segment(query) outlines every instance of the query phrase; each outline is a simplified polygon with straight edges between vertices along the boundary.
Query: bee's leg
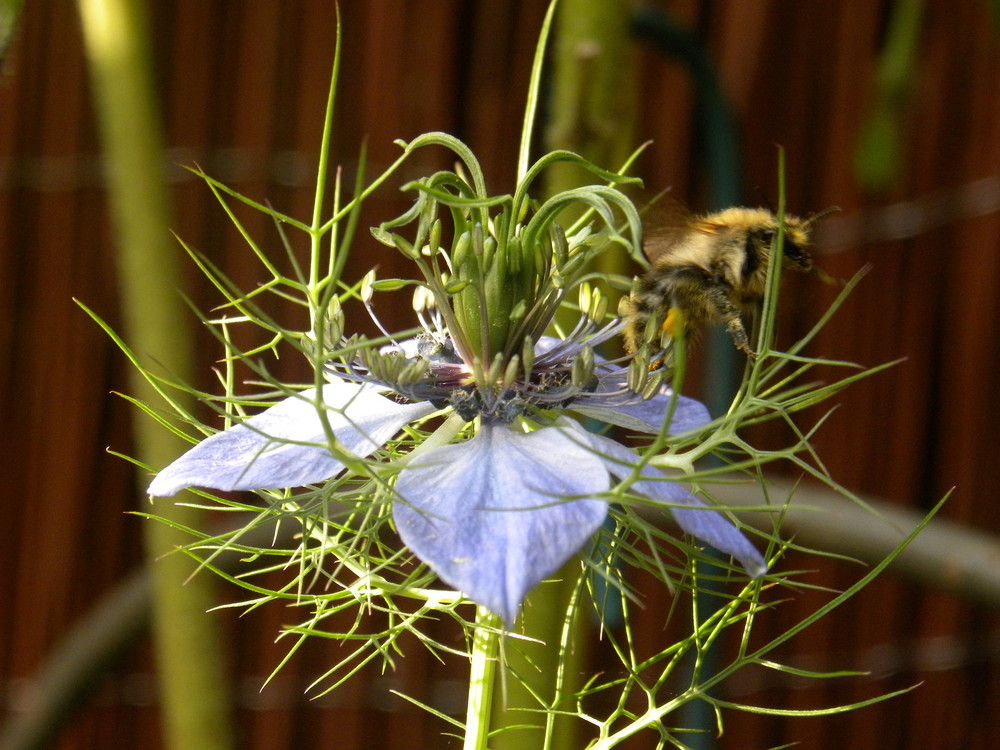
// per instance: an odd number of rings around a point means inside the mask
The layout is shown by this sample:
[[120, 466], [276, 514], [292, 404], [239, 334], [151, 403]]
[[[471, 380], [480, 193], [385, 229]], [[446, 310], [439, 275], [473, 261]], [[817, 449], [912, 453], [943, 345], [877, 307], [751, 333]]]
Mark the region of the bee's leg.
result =
[[658, 309], [653, 305], [645, 297], [633, 295], [622, 307], [619, 313], [626, 318], [626, 325], [623, 333], [626, 353], [631, 354], [636, 353], [644, 343], [652, 341], [653, 335], [649, 328], [660, 326], [659, 319], [660, 315]]
[[750, 346], [749, 337], [742, 316], [739, 311], [729, 298], [723, 286], [710, 286], [708, 290], [708, 296], [712, 303], [719, 318], [723, 323], [727, 332], [731, 337], [736, 347], [751, 359], [755, 359], [757, 355]]
[[726, 328], [733, 340], [736, 347], [752, 360], [756, 359], [757, 355], [755, 351], [750, 347], [748, 335], [742, 319], [737, 312], [736, 317], [726, 321]]

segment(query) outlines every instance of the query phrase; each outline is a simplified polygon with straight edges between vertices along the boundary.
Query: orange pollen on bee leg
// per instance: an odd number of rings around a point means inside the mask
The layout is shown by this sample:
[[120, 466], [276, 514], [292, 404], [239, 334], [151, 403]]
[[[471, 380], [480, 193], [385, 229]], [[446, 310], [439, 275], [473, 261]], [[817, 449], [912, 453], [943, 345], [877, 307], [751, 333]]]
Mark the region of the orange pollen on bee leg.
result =
[[678, 334], [683, 332], [685, 327], [683, 311], [677, 307], [670, 307], [662, 325], [662, 330], [668, 334], [673, 338], [677, 338]]

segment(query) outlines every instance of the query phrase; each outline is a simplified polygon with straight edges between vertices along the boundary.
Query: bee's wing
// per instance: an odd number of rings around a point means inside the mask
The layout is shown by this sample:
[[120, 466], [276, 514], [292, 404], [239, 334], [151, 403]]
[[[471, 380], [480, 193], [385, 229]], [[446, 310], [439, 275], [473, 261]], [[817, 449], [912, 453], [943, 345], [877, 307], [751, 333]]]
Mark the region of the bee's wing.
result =
[[649, 261], [654, 263], [660, 258], [667, 255], [686, 240], [691, 235], [693, 228], [691, 220], [679, 220], [676, 224], [656, 224], [645, 228], [643, 243], [643, 251]]
[[642, 211], [644, 232], [643, 251], [649, 261], [654, 262], [682, 243], [690, 234], [698, 218], [689, 208], [680, 201], [670, 196], [662, 197], [661, 199], [645, 206]]

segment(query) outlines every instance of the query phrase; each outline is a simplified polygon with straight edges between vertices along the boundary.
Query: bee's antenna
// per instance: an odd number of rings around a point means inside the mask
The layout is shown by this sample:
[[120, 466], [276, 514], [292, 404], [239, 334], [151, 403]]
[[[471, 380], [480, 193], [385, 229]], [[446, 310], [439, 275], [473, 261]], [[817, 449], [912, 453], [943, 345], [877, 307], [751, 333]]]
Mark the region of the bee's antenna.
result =
[[775, 208], [762, 188], [758, 186], [754, 189], [759, 199], [764, 205], [771, 213], [777, 213]]
[[839, 284], [843, 287], [844, 282], [832, 276], [828, 273], [817, 266], [813, 265], [809, 272], [811, 273], [824, 283], [829, 284]]
[[644, 215], [646, 213], [657, 204], [672, 190], [672, 186], [668, 186], [651, 196], [639, 209], [640, 215]]
[[809, 225], [832, 213], [838, 212], [842, 210], [839, 206], [832, 206], [816, 213], [812, 214], [805, 219], [805, 223]]

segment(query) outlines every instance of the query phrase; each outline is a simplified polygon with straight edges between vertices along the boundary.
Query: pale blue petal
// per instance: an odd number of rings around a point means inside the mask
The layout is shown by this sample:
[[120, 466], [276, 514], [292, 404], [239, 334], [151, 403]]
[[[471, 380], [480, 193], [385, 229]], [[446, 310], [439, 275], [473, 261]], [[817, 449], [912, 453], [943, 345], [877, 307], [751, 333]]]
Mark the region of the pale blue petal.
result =
[[[659, 433], [671, 405], [674, 392], [665, 386], [657, 395], [650, 399], [626, 406], [579, 406], [575, 403], [570, 408], [601, 421], [628, 429], [654, 434]], [[678, 395], [676, 405], [668, 431], [669, 435], [676, 435], [700, 428], [709, 423], [711, 418], [706, 407], [697, 400]]]
[[554, 572], [590, 538], [607, 516], [607, 502], [591, 496], [607, 491], [611, 481], [602, 460], [591, 449], [551, 427], [524, 434], [504, 426], [484, 425], [477, 435], [465, 443], [441, 447], [413, 459], [397, 478], [393, 516], [403, 542], [449, 585], [500, 616], [511, 627], [524, 597], [537, 583]]
[[[268, 489], [294, 487], [325, 480], [339, 473], [344, 467], [327, 449], [327, 437], [314, 402], [315, 388], [287, 398], [258, 415], [203, 440], [159, 473], [148, 487], [150, 496], [171, 496], [185, 488], [195, 486], [224, 490]], [[377, 393], [371, 388], [335, 379], [323, 388], [322, 396], [329, 422], [338, 441], [354, 455], [367, 456], [381, 446], [405, 424], [435, 410], [429, 403], [400, 404]]]
[[[667, 479], [666, 475], [656, 467], [645, 465], [641, 471], [641, 476], [648, 478], [635, 481], [631, 486], [632, 491], [660, 501], [689, 507], [671, 507], [670, 512], [684, 531], [724, 553], [735, 557], [752, 578], [758, 578], [767, 572], [767, 565], [762, 556], [743, 534], [720, 513], [694, 496], [681, 485]], [[619, 479], [630, 475], [638, 458], [630, 449], [610, 439], [575, 428], [575, 432], [591, 443], [596, 451], [605, 456], [608, 470]], [[567, 419], [562, 424], [572, 424]]]

